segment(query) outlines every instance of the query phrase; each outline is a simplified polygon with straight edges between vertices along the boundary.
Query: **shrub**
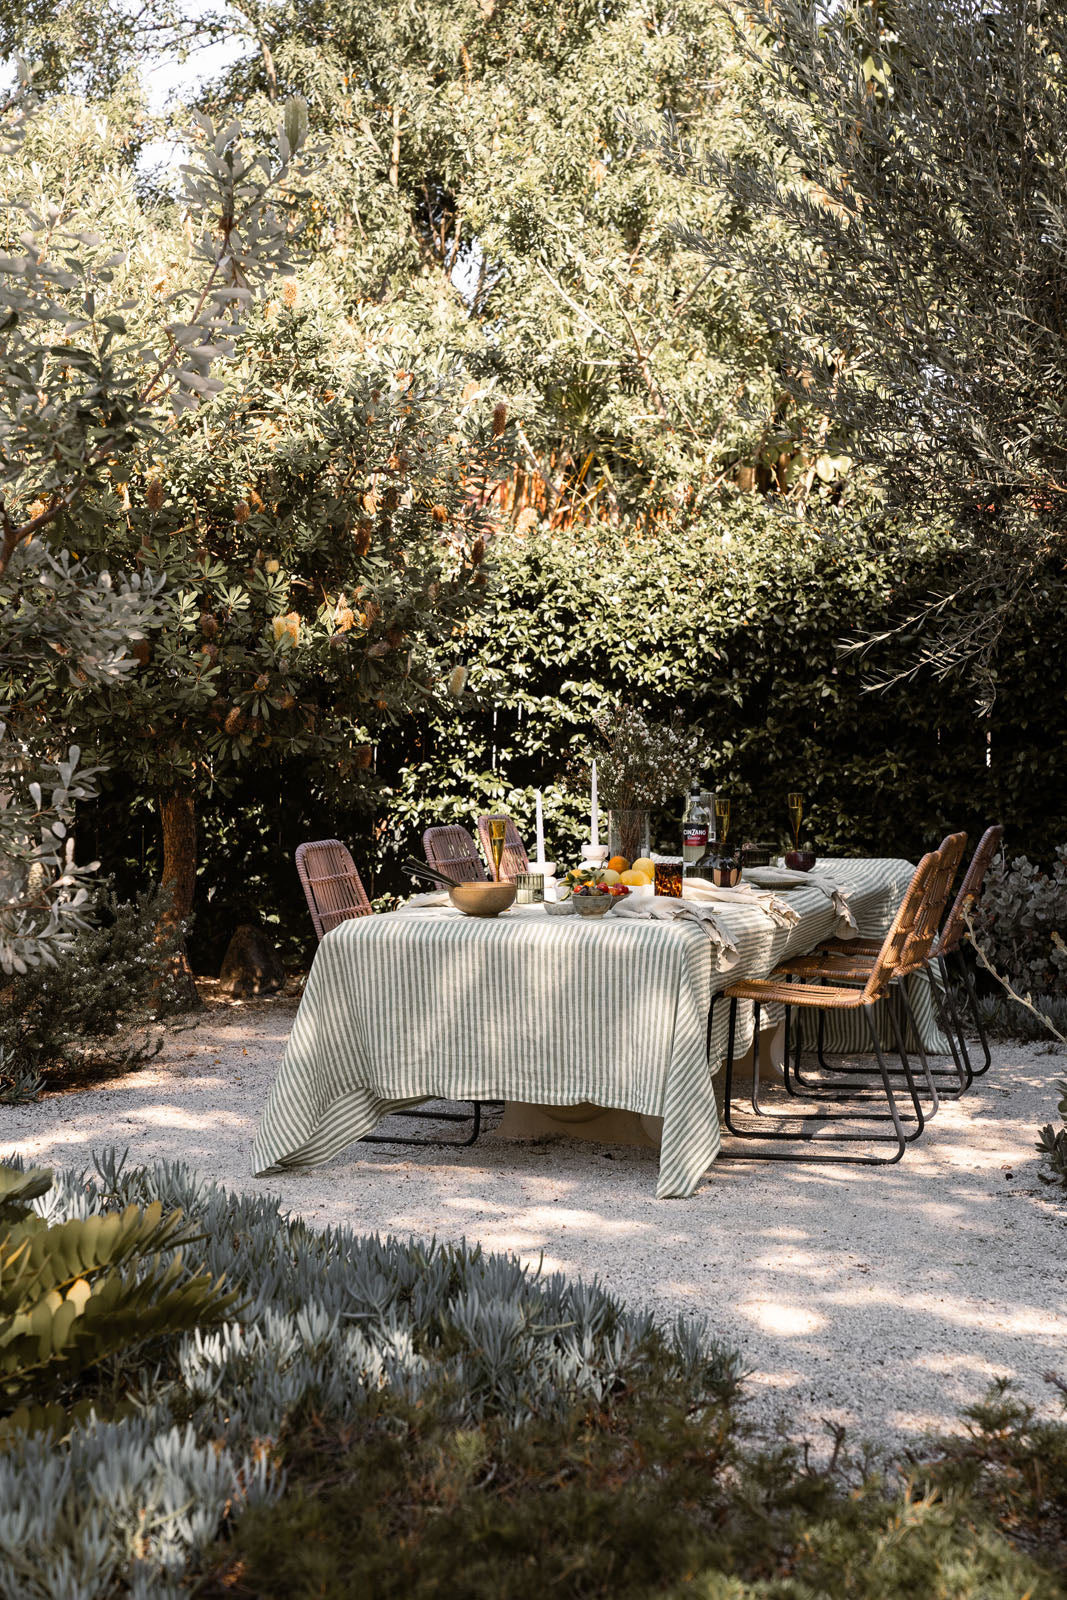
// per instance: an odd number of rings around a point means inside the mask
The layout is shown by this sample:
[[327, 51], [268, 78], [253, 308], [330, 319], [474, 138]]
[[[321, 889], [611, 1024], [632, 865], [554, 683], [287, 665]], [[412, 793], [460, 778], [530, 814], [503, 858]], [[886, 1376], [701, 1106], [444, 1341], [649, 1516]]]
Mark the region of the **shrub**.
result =
[[994, 967], [1003, 974], [1024, 994], [1039, 994], [1058, 999], [1067, 998], [1067, 948], [1057, 936], [1067, 927], [1067, 845], [1058, 846], [1052, 865], [1046, 870], [1022, 855], [1009, 862], [1003, 858], [991, 865], [974, 918], [975, 930], [982, 947]]
[[128, 1588], [136, 1596], [171, 1596], [228, 1521], [250, 1502], [276, 1502], [282, 1489], [279, 1441], [298, 1441], [317, 1425], [339, 1439], [363, 1437], [387, 1460], [416, 1439], [423, 1456], [439, 1445], [444, 1476], [453, 1450], [475, 1467], [483, 1435], [536, 1440], [539, 1430], [613, 1429], [631, 1397], [647, 1392], [650, 1407], [694, 1406], [710, 1436], [727, 1438], [738, 1381], [737, 1358], [690, 1324], [661, 1332], [648, 1314], [631, 1314], [597, 1285], [529, 1271], [514, 1260], [472, 1248], [358, 1237], [340, 1228], [319, 1233], [282, 1216], [275, 1199], [235, 1196], [173, 1164], [130, 1170], [112, 1154], [99, 1159], [94, 1175], [64, 1173], [33, 1204], [49, 1226], [158, 1204], [196, 1217], [199, 1231], [183, 1246], [186, 1268], [223, 1280], [240, 1299], [224, 1325], [158, 1337], [140, 1351], [120, 1347], [70, 1383], [66, 1401], [110, 1411], [111, 1422], [80, 1415], [62, 1439], [19, 1432], [0, 1456], [0, 1600], [59, 1594], [91, 1600]]
[[130, 1029], [175, 1010], [178, 998], [174, 961], [184, 929], [163, 921], [166, 899], [161, 893], [141, 893], [131, 902], [119, 903], [111, 883], [104, 883], [95, 905], [94, 924], [78, 932], [56, 958], [55, 966], [36, 966], [7, 982], [0, 999], [0, 1101], [30, 1098], [44, 1086], [54, 1087], [129, 1071], [158, 1052], [162, 1039]]
[[1067, 1081], [1061, 1080], [1058, 1086], [1062, 1092], [1057, 1108], [1062, 1125], [1057, 1129], [1051, 1123], [1040, 1128], [1037, 1146], [1038, 1151], [1044, 1156], [1052, 1175], [1043, 1179], [1050, 1184], [1059, 1184], [1067, 1191]]

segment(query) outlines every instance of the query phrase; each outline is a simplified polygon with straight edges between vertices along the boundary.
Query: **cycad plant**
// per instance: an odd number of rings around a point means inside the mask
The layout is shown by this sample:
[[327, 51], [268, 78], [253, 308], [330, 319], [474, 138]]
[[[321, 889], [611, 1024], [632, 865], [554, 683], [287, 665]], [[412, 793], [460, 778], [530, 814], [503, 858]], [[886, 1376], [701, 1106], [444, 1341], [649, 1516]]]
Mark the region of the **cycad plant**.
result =
[[0, 1165], [0, 1439], [10, 1428], [61, 1426], [67, 1421], [69, 1404], [77, 1399], [74, 1384], [88, 1369], [155, 1336], [176, 1333], [225, 1321], [239, 1298], [206, 1270], [190, 1271], [183, 1262], [182, 1249], [196, 1238], [180, 1209], [166, 1212], [159, 1202], [74, 1218], [52, 1225], [35, 1211], [32, 1204], [52, 1187], [51, 1173], [40, 1168], [22, 1172]]

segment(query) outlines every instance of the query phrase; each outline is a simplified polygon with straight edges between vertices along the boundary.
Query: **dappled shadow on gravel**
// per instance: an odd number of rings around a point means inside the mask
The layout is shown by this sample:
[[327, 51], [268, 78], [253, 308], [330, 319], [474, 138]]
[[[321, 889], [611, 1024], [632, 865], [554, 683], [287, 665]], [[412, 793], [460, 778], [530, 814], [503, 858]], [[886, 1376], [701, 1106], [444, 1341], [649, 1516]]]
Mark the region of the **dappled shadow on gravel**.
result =
[[1063, 1269], [1067, 1206], [1039, 1181], [1035, 1128], [1053, 1115], [1065, 1058], [1034, 1045], [998, 1045], [992, 1072], [959, 1104], [947, 1104], [897, 1168], [809, 1168], [793, 1164], [719, 1163], [690, 1200], [655, 1200], [656, 1151], [560, 1138], [516, 1144], [488, 1133], [475, 1148], [450, 1150], [357, 1145], [320, 1169], [258, 1183], [250, 1172], [250, 1143], [296, 1009], [294, 996], [210, 1008], [196, 1026], [169, 1038], [164, 1054], [144, 1071], [98, 1088], [25, 1107], [0, 1107], [0, 1148], [36, 1161], [83, 1164], [103, 1144], [129, 1148], [131, 1159], [183, 1158], [218, 1180], [243, 1189], [275, 1189], [286, 1207], [317, 1224], [347, 1224], [361, 1230], [469, 1239], [517, 1253], [530, 1264], [596, 1276], [627, 1301], [651, 1305], [660, 1315], [702, 1314], [716, 1333], [743, 1353], [753, 1416], [770, 1427], [785, 1412], [792, 1435], [825, 1436], [824, 1419], [893, 1450], [918, 1440], [926, 1427], [947, 1425], [998, 1376], [1011, 1376], [1036, 1404], [1052, 1404], [1044, 1373], [1067, 1370], [1067, 1302]]

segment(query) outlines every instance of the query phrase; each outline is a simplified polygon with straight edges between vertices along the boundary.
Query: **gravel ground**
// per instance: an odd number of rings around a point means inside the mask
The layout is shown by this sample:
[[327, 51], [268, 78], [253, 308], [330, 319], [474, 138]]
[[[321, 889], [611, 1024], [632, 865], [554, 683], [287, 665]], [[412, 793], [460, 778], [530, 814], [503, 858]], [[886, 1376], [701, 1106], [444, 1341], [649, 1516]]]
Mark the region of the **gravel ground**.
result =
[[[852, 1442], [895, 1451], [953, 1420], [997, 1376], [1009, 1376], [1042, 1410], [1052, 1405], [1046, 1372], [1067, 1373], [1066, 1203], [1039, 1181], [1034, 1129], [1055, 1115], [1055, 1080], [1067, 1071], [1063, 1053], [1042, 1045], [1000, 1045], [990, 1074], [960, 1103], [946, 1105], [899, 1167], [821, 1169], [785, 1163], [719, 1163], [691, 1200], [655, 1200], [656, 1152], [563, 1139], [512, 1144], [487, 1134], [473, 1150], [419, 1152], [380, 1146], [353, 1147], [321, 1169], [268, 1181], [287, 1209], [316, 1224], [348, 1224], [358, 1230], [464, 1238], [551, 1268], [600, 1278], [614, 1293], [663, 1315], [704, 1314], [718, 1335], [742, 1352], [755, 1418], [825, 1448], [827, 1422], [846, 1424]], [[254, 1190], [248, 1152], [296, 1004], [279, 1000], [213, 1007], [195, 1027], [169, 1035], [164, 1052], [149, 1068], [102, 1086], [20, 1107], [0, 1106], [0, 1153], [16, 1152], [30, 1162], [82, 1165], [103, 1145], [127, 1146], [132, 1160], [183, 1159], [224, 1184]]]

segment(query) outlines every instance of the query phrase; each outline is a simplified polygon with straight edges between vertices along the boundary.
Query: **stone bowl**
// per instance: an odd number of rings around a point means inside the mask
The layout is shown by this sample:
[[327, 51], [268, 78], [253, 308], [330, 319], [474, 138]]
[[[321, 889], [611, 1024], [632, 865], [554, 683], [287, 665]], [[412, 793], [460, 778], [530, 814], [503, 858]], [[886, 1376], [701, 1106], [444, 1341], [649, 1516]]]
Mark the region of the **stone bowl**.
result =
[[512, 882], [488, 883], [469, 882], [456, 885], [447, 891], [452, 905], [465, 914], [477, 917], [495, 917], [512, 905], [516, 896], [516, 885]]
[[580, 915], [591, 917], [603, 916], [616, 904], [626, 897], [605, 894], [573, 896], [571, 902]]

